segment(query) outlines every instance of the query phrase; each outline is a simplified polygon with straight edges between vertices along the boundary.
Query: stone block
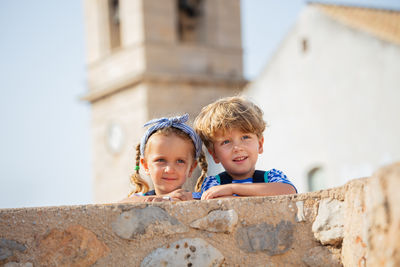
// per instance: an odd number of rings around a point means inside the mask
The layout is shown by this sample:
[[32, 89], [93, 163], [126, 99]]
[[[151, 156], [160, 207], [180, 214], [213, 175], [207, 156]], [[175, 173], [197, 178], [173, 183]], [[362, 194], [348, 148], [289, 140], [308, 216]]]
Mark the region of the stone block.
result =
[[344, 236], [342, 246], [342, 261], [344, 265], [351, 266], [359, 266], [365, 257], [366, 255], [368, 238], [367, 233], [368, 232], [366, 206], [365, 201], [366, 193], [365, 191], [367, 179], [361, 179], [352, 182], [346, 185], [346, 190], [345, 201], [343, 206], [344, 226]]
[[296, 220], [297, 222], [301, 222], [305, 221], [304, 208], [304, 202], [302, 201], [297, 201], [296, 204], [297, 209]]
[[9, 262], [5, 264], [4, 267], [33, 267], [33, 264], [30, 262], [23, 263], [13, 262]]
[[328, 266], [333, 267], [338, 267], [343, 266], [341, 263], [340, 259], [340, 255], [334, 254], [330, 252], [328, 248], [322, 246], [318, 246], [311, 249], [303, 256], [302, 260], [307, 266], [312, 267], [324, 267]]
[[257, 252], [261, 251], [265, 252], [270, 256], [282, 254], [286, 252], [290, 249], [293, 242], [293, 224], [288, 221], [282, 221], [276, 225], [264, 223], [247, 227], [239, 228], [237, 232], [237, 242], [240, 249], [247, 252]]
[[366, 242], [367, 248], [366, 256], [364, 260], [368, 266], [400, 266], [400, 209], [399, 205], [400, 201], [400, 194], [397, 192], [400, 187], [400, 162], [399, 162], [380, 169], [375, 173], [366, 187], [366, 213], [367, 225], [368, 229]]
[[3, 239], [5, 238], [0, 238], [0, 261], [4, 260], [14, 255], [14, 251], [18, 251], [23, 252], [26, 250], [26, 247], [18, 242], [13, 240]]
[[210, 212], [206, 217], [194, 221], [189, 225], [194, 228], [212, 232], [221, 232], [228, 233], [232, 232], [238, 221], [238, 215], [233, 209], [225, 211], [223, 210], [215, 210]]
[[137, 208], [121, 213], [112, 225], [115, 234], [124, 239], [128, 239], [132, 240], [140, 236], [145, 236], [150, 239], [156, 235], [169, 235], [177, 233], [183, 233], [188, 231], [187, 227], [179, 222], [176, 218], [172, 217], [163, 209], [158, 207], [149, 206], [143, 209]]
[[316, 239], [324, 245], [330, 244], [333, 245], [340, 245], [343, 239], [343, 232], [344, 222], [343, 211], [342, 207], [344, 202], [333, 199], [324, 199], [320, 201], [317, 216], [312, 226], [312, 230]]
[[109, 252], [109, 248], [104, 243], [100, 241], [94, 233], [87, 229], [79, 225], [73, 225], [64, 230], [56, 229], [52, 229], [47, 235], [40, 237], [38, 241], [39, 261], [41, 266], [90, 266], [96, 262], [100, 258], [106, 256]]
[[212, 246], [202, 239], [198, 238], [191, 239], [183, 239], [172, 243], [160, 248], [158, 248], [152, 252], [142, 261], [141, 266], [144, 267], [156, 267], [161, 266], [180, 267], [197, 266], [201, 267], [212, 266], [221, 266], [224, 261], [224, 257], [218, 249]]

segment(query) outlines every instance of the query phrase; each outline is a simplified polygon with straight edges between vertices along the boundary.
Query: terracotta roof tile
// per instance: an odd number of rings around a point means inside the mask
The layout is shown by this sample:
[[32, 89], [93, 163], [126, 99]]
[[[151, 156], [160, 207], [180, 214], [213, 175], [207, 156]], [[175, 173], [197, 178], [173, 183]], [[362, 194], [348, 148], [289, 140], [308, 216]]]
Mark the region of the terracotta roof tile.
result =
[[400, 45], [400, 11], [378, 9], [359, 7], [343, 6], [335, 5], [319, 4], [313, 3], [312, 5], [317, 7], [329, 16], [346, 25], [369, 33], [381, 39]]

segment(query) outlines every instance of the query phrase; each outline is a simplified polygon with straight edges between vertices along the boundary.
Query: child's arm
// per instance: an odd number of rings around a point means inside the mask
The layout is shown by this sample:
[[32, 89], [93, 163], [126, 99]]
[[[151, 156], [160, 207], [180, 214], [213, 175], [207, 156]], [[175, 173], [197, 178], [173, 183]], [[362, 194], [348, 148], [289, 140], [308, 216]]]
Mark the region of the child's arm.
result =
[[270, 183], [254, 183], [244, 184], [236, 183], [214, 186], [209, 189], [203, 193], [201, 199], [211, 199], [221, 197], [230, 197], [234, 195], [242, 196], [269, 196], [291, 194], [297, 193], [293, 186], [289, 184], [276, 182]]

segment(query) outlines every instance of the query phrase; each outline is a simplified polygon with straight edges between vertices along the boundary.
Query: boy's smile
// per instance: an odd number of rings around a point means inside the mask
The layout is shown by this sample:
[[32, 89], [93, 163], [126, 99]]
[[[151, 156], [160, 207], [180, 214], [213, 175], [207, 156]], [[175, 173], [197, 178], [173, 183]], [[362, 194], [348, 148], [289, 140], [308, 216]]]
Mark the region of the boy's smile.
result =
[[238, 162], [244, 161], [244, 160], [248, 158], [249, 157], [240, 157], [233, 159], [233, 161]]
[[244, 179], [252, 177], [258, 157], [263, 151], [263, 138], [259, 139], [256, 134], [250, 133], [244, 133], [240, 130], [236, 129], [226, 131], [224, 134], [221, 132], [217, 132], [213, 141], [213, 150], [208, 150], [216, 163], [221, 163], [227, 172], [236, 180]]

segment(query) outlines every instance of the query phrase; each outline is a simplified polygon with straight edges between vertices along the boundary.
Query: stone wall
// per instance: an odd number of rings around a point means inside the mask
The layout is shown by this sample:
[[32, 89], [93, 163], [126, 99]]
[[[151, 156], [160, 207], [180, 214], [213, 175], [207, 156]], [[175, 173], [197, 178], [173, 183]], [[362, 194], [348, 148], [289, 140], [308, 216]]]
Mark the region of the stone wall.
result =
[[400, 196], [393, 191], [400, 187], [400, 162], [379, 170], [370, 178], [354, 180], [341, 187], [312, 193], [273, 197], [267, 197], [145, 204], [114, 204], [13, 209], [0, 209], [0, 264], [7, 266], [209, 266], [394, 266], [400, 266], [399, 242], [400, 208]]

